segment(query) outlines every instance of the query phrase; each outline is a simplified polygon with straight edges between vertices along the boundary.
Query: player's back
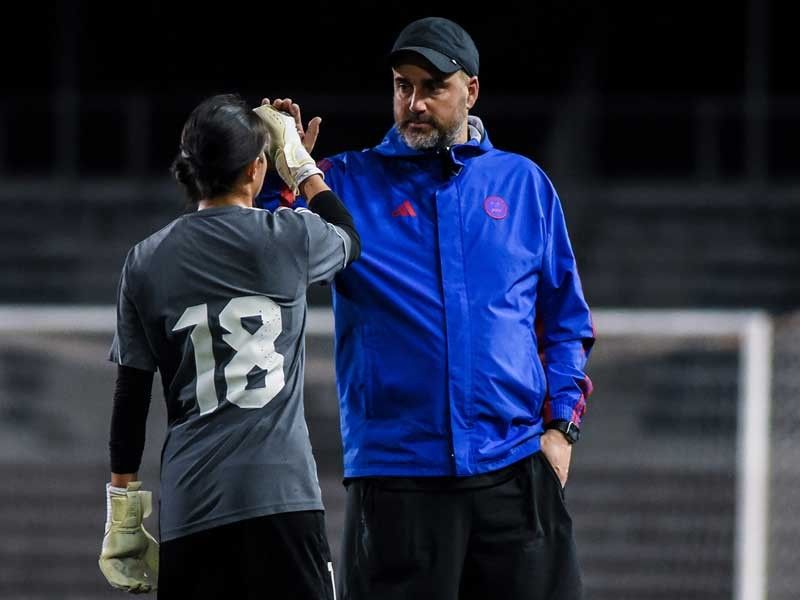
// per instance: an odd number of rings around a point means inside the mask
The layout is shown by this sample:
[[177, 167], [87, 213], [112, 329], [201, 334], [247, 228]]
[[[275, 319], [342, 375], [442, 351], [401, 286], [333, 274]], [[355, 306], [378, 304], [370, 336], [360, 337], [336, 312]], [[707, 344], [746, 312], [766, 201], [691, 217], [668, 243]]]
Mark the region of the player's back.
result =
[[[235, 356], [236, 341], [244, 331], [262, 346], [274, 343], [279, 335], [282, 342], [300, 337], [304, 320], [306, 281], [304, 265], [306, 239], [301, 220], [260, 210], [237, 207], [210, 208], [184, 215], [137, 245], [128, 257], [124, 274], [127, 293], [131, 294], [162, 376], [171, 426], [185, 421], [198, 412], [205, 414], [214, 409], [216, 394], [209, 394], [206, 388], [212, 382], [200, 380], [207, 371], [205, 361], [198, 370], [195, 361], [213, 359], [223, 365], [234, 359], [235, 366], [243, 359]], [[263, 402], [266, 392], [246, 394], [235, 385], [230, 399], [245, 402]], [[235, 372], [229, 378], [240, 378], [243, 373]], [[263, 322], [260, 332], [255, 326], [259, 319]], [[199, 391], [196, 398], [190, 397], [193, 389]], [[225, 381], [227, 388], [235, 381]], [[245, 372], [258, 365], [254, 362]]]
[[280, 512], [322, 508], [320, 494], [303, 411], [302, 394], [304, 353], [303, 334], [306, 316], [306, 290], [309, 282], [331, 276], [344, 265], [347, 248], [334, 228], [312, 213], [281, 210], [276, 213], [227, 205], [186, 214], [135, 246], [128, 256], [120, 284], [118, 328], [112, 353], [122, 365], [160, 370], [168, 412], [168, 433], [162, 457], [161, 536], [165, 540], [236, 520]]

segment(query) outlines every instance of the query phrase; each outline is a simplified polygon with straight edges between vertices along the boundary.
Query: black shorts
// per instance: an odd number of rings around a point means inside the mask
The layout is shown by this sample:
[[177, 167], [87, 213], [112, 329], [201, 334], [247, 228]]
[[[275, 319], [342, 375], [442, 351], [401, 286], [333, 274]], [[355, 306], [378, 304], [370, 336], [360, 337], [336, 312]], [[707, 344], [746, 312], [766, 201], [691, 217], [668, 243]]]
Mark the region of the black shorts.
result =
[[210, 529], [162, 543], [160, 547], [158, 594], [160, 600], [244, 599], [319, 600], [334, 600], [334, 585], [331, 558], [325, 530], [324, 514], [321, 510], [284, 513], [250, 519]]
[[495, 473], [463, 480], [384, 478], [364, 478], [347, 481], [347, 504], [339, 583], [339, 600], [576, 600], [582, 597], [581, 578], [572, 531], [572, 523], [564, 502], [564, 492], [556, 474], [542, 453], [538, 453]]

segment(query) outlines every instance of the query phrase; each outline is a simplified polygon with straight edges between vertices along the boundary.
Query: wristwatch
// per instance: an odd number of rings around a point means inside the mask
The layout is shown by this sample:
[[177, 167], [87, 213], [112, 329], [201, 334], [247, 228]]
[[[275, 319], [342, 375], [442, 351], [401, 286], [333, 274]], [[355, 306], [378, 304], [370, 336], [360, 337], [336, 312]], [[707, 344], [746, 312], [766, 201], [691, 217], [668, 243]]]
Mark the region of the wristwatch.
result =
[[562, 432], [569, 443], [573, 444], [579, 440], [580, 436], [580, 430], [574, 422], [565, 420], [555, 420], [548, 423], [545, 427], [546, 430], [552, 429], [556, 429]]

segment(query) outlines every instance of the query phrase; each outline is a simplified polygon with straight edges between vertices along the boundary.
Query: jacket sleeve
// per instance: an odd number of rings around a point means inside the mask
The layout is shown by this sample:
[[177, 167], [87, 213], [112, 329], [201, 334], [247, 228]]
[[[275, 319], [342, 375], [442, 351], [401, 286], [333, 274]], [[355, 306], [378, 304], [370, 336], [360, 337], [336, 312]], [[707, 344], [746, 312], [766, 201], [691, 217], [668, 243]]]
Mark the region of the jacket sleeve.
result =
[[544, 424], [560, 419], [571, 421], [579, 426], [586, 407], [586, 401], [592, 391], [592, 384], [584, 369], [595, 338], [590, 311], [584, 296], [560, 201], [550, 182], [546, 180], [541, 191], [544, 216], [545, 246], [537, 292], [536, 313], [536, 330], [540, 355], [546, 375], [548, 393], [543, 406]]

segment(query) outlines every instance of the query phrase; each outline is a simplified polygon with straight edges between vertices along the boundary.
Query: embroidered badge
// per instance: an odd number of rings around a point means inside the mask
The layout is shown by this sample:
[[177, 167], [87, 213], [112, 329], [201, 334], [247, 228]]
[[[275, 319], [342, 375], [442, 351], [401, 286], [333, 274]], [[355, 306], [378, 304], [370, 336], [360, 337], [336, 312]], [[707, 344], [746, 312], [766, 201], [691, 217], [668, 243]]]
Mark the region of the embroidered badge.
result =
[[493, 195], [487, 197], [484, 202], [484, 211], [492, 218], [498, 220], [505, 219], [508, 215], [508, 206], [503, 198], [499, 196]]

